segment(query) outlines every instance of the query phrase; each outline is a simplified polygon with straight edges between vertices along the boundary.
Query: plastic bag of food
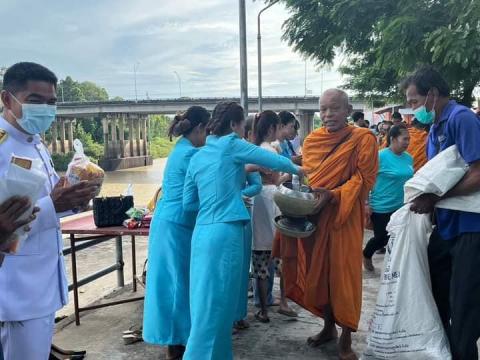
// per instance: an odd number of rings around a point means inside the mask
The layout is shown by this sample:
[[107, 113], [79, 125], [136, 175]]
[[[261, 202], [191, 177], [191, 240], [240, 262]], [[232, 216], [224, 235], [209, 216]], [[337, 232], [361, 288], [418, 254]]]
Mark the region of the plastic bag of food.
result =
[[[39, 159], [33, 159], [16, 156], [12, 154], [11, 160], [8, 168], [4, 176], [0, 180], [0, 204], [13, 196], [17, 196], [28, 197], [33, 205], [21, 216], [19, 220], [27, 219], [31, 214], [34, 205], [40, 197], [45, 186], [45, 182], [48, 180], [43, 169], [43, 162]], [[29, 235], [20, 227], [12, 236], [8, 241], [9, 244], [6, 252], [15, 253], [19, 250], [23, 242]]]
[[76, 184], [82, 181], [88, 181], [99, 185], [98, 193], [95, 195], [98, 195], [105, 176], [105, 172], [97, 165], [91, 162], [84, 152], [83, 146], [80, 140], [76, 139], [74, 141], [74, 147], [75, 153], [71, 162], [69, 163], [66, 175], [67, 184], [71, 186]]

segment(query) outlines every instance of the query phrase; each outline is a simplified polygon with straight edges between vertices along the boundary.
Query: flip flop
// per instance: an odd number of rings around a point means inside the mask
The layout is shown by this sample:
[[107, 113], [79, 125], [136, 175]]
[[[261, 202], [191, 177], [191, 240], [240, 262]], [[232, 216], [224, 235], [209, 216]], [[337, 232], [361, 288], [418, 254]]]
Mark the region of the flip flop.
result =
[[265, 323], [269, 323], [270, 321], [269, 317], [267, 315], [263, 315], [260, 310], [255, 314], [255, 318], [260, 322]]
[[298, 317], [298, 314], [294, 311], [290, 309], [288, 310], [279, 309], [277, 312], [280, 314], [281, 314], [288, 317], [294, 318]]
[[122, 336], [123, 340], [125, 345], [130, 345], [139, 342], [143, 341], [142, 332], [140, 331], [136, 332], [134, 332], [130, 334], [126, 334]]

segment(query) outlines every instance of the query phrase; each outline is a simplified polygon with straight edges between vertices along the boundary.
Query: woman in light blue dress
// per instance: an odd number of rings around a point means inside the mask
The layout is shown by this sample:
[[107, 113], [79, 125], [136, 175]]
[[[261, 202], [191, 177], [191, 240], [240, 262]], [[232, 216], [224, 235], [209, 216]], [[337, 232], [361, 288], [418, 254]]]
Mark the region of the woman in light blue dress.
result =
[[[250, 267], [252, 247], [252, 229], [251, 220], [245, 221], [244, 230], [243, 253], [243, 260], [241, 273], [240, 294], [235, 317], [235, 329], [242, 330], [249, 328], [249, 324], [246, 319], [248, 311], [248, 292], [250, 280]], [[251, 209], [253, 202], [253, 197], [259, 194], [262, 189], [262, 180], [259, 171], [249, 171], [247, 168], [247, 185], [242, 192], [242, 196], [247, 210], [249, 214], [249, 219], [251, 216]], [[252, 142], [253, 126], [253, 118], [247, 118], [245, 125], [245, 138], [247, 141]]]
[[250, 218], [242, 198], [242, 192], [246, 181], [245, 164], [255, 164], [277, 171], [297, 174], [303, 171], [286, 158], [263, 149], [243, 140], [245, 121], [242, 107], [236, 103], [224, 103], [217, 104], [208, 127], [211, 134], [207, 139], [206, 145], [192, 158], [186, 176], [183, 202], [185, 210], [198, 210], [197, 220], [192, 238], [190, 282], [190, 310], [192, 327], [183, 360], [228, 360], [233, 359], [231, 333], [240, 296], [240, 288], [244, 256], [244, 225]]
[[196, 211], [184, 211], [182, 202], [185, 176], [191, 158], [205, 142], [206, 134], [206, 126], [210, 118], [208, 111], [198, 106], [192, 106], [184, 114], [176, 116], [169, 130], [170, 139], [174, 136], [181, 136], [170, 155], [165, 168], [162, 189], [163, 194], [156, 207], [151, 224], [148, 253], [148, 268], [144, 309], [143, 332], [143, 338], [145, 342], [153, 344], [167, 346], [167, 360], [180, 359], [184, 352], [190, 331], [189, 290], [190, 258], [191, 239], [196, 217]]

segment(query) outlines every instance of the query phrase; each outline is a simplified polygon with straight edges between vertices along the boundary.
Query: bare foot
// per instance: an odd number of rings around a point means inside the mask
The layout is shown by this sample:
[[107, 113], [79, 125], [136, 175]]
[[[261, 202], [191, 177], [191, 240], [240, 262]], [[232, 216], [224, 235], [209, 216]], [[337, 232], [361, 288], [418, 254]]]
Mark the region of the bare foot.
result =
[[278, 313], [279, 313], [285, 316], [292, 317], [298, 317], [298, 314], [286, 304], [281, 304], [279, 308]]
[[340, 337], [338, 347], [339, 355], [339, 359], [342, 360], [358, 360], [358, 358], [351, 348], [351, 331], [347, 329], [343, 329], [342, 333]]
[[333, 327], [329, 329], [325, 328], [319, 333], [318, 334], [308, 338], [307, 340], [307, 344], [312, 347], [318, 347], [326, 344], [338, 338], [338, 334], [337, 330], [335, 326], [333, 326]]
[[174, 346], [169, 346], [167, 347], [166, 360], [178, 360], [182, 359], [183, 355], [185, 351], [185, 346], [181, 345], [172, 345]]
[[375, 270], [373, 263], [371, 258], [368, 258], [364, 257], [363, 259], [363, 263], [364, 267], [367, 271], [374, 272]]

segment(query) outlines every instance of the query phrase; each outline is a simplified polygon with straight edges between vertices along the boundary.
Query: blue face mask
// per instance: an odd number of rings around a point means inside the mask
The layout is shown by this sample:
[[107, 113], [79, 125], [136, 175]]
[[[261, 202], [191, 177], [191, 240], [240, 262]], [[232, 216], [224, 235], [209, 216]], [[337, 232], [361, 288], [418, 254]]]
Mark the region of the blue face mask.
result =
[[[434, 103], [434, 104], [431, 111], [426, 110], [426, 100], [424, 105], [421, 106], [414, 111], [414, 115], [417, 120], [423, 124], [428, 125], [432, 124], [435, 120], [435, 116], [436, 116], [434, 108], [435, 108], [436, 100], [435, 98]], [[427, 96], [428, 98], [428, 93]]]
[[24, 130], [31, 135], [40, 134], [48, 130], [55, 119], [57, 106], [56, 105], [40, 104], [28, 104], [20, 103], [16, 97], [12, 94], [11, 94], [14, 99], [21, 105], [22, 109], [22, 118], [17, 118], [13, 113], [10, 109], [10, 111], [15, 118], [17, 122], [20, 126]]

